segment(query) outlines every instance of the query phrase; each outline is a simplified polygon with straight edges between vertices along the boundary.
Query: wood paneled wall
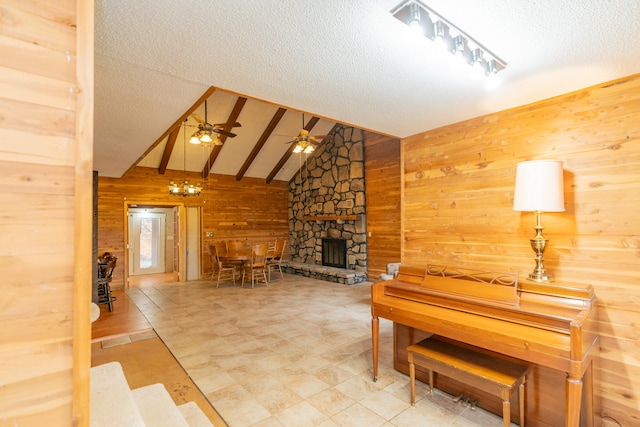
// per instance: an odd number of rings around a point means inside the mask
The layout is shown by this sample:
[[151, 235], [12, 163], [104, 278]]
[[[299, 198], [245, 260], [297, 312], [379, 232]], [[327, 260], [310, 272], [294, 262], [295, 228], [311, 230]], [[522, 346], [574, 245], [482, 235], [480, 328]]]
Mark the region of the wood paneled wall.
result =
[[534, 254], [528, 243], [534, 234], [535, 218], [533, 214], [512, 211], [516, 163], [536, 159], [555, 159], [564, 161], [565, 199], [566, 212], [544, 214], [542, 221], [550, 245], [545, 255], [545, 265], [559, 281], [590, 283], [597, 293], [601, 351], [595, 362], [596, 410], [604, 424], [613, 418], [623, 426], [640, 425], [640, 344], [637, 324], [640, 317], [640, 226], [638, 220], [640, 203], [640, 74], [562, 96], [440, 128], [404, 139], [402, 146], [403, 168], [402, 263], [418, 265], [429, 263], [503, 271], [515, 271], [525, 278], [534, 268]]
[[0, 306], [0, 424], [27, 426], [87, 426], [89, 419], [90, 314], [92, 265], [91, 242], [93, 91], [93, 2], [72, 0], [55, 2], [7, 0], [2, 3], [0, 62], [0, 195], [4, 202], [0, 208], [0, 268], [2, 280]]
[[[227, 239], [244, 240], [248, 242], [271, 241], [277, 238], [288, 238], [288, 183], [284, 181], [273, 181], [266, 185], [264, 179], [244, 178], [237, 182], [234, 176], [211, 174], [204, 182], [198, 173], [168, 170], [165, 175], [159, 175], [156, 169], [144, 167], [134, 167], [121, 178], [99, 177], [98, 200], [98, 253], [113, 252], [119, 259], [114, 275], [112, 287], [117, 288], [124, 286], [125, 269], [125, 260], [124, 237], [125, 202], [141, 205], [157, 205], [166, 206], [182, 204], [186, 206], [200, 206], [202, 214], [202, 238], [203, 246], [201, 252], [203, 273], [210, 271], [210, 262], [205, 246], [216, 240]], [[169, 195], [167, 186], [170, 181], [181, 182], [186, 178], [191, 182], [201, 182], [203, 190], [199, 197], [178, 197]], [[205, 237], [207, 232], [212, 232], [214, 237]]]
[[368, 281], [379, 281], [379, 274], [386, 272], [386, 263], [400, 262], [401, 254], [400, 234], [401, 228], [401, 192], [400, 139], [380, 135], [365, 130], [364, 138], [365, 154], [365, 184], [366, 196], [367, 240]]

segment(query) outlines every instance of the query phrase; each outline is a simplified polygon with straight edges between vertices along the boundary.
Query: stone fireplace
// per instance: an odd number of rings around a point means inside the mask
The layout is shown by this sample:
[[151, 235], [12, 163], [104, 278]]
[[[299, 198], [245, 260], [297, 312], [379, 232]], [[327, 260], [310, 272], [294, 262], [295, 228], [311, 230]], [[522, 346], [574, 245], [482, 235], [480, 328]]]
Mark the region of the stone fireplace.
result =
[[289, 219], [291, 260], [316, 265], [323, 265], [323, 239], [343, 239], [346, 245], [346, 268], [360, 272], [366, 272], [367, 263], [366, 242], [366, 214], [364, 179], [364, 134], [360, 129], [339, 125], [332, 134], [330, 139], [307, 158], [306, 164], [289, 184]]

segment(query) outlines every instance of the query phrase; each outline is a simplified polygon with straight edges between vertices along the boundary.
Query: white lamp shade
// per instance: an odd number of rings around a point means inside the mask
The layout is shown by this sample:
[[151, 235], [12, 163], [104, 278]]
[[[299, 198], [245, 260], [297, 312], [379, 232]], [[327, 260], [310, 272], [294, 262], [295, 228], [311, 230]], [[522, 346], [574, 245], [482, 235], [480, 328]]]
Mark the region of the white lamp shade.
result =
[[564, 205], [563, 182], [563, 164], [561, 161], [549, 160], [536, 160], [518, 163], [516, 171], [516, 180], [515, 185], [513, 210], [532, 212], [538, 211], [547, 212], [561, 212], [565, 211]]

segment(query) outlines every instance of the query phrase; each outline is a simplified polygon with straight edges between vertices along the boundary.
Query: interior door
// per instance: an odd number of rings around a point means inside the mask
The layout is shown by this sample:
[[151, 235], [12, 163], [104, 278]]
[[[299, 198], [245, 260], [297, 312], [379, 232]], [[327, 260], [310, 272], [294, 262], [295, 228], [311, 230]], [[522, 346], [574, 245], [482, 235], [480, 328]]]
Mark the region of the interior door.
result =
[[166, 217], [166, 213], [135, 212], [129, 214], [129, 225], [130, 235], [129, 239], [130, 251], [130, 275], [139, 275], [165, 272], [165, 249]]

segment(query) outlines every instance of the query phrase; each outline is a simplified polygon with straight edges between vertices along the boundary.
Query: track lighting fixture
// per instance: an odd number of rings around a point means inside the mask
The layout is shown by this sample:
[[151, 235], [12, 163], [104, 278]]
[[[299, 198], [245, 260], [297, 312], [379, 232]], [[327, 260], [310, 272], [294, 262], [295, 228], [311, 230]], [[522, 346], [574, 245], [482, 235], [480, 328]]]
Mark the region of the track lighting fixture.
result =
[[505, 62], [474, 39], [454, 25], [432, 9], [425, 5], [419, 0], [405, 0], [390, 11], [393, 16], [413, 28], [418, 28], [421, 34], [444, 45], [453, 55], [461, 57], [470, 65], [481, 70], [487, 76], [495, 75], [507, 66]]

